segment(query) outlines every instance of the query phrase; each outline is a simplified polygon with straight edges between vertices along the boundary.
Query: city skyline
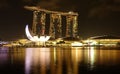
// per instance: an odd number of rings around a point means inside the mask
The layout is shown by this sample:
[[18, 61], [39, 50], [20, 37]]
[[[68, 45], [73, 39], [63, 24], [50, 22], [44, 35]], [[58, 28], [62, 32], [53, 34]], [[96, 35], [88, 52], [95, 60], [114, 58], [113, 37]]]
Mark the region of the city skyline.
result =
[[85, 0], [86, 1], [78, 0], [71, 0], [73, 1], [64, 0], [58, 1], [60, 0], [34, 0], [34, 3], [33, 0], [22, 0], [18, 1], [14, 0], [8, 1], [10, 0], [1, 0], [0, 3], [0, 17], [1, 15], [0, 22], [0, 38], [4, 40], [14, 40], [20, 38], [26, 38], [24, 30], [26, 24], [32, 25], [32, 20], [33, 16], [32, 11], [31, 11], [24, 9], [24, 6], [27, 5], [36, 5], [41, 7], [44, 8], [51, 10], [66, 11], [74, 11], [79, 13], [78, 23], [79, 25], [79, 34], [81, 38], [87, 38], [92, 36], [103, 35], [115, 35], [120, 36], [120, 32], [119, 27], [120, 27], [119, 23], [120, 19], [120, 1], [118, 0], [100, 0], [96, 1], [92, 0], [93, 1]]

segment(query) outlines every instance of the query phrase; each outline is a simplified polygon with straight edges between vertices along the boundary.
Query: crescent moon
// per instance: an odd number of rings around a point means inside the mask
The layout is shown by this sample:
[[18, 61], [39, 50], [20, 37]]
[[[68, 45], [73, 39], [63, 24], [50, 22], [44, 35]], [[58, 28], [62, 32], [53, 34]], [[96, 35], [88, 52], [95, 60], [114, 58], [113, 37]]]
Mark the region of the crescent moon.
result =
[[35, 41], [34, 37], [30, 34], [29, 30], [28, 25], [26, 25], [25, 30], [26, 35], [29, 40], [34, 41]]

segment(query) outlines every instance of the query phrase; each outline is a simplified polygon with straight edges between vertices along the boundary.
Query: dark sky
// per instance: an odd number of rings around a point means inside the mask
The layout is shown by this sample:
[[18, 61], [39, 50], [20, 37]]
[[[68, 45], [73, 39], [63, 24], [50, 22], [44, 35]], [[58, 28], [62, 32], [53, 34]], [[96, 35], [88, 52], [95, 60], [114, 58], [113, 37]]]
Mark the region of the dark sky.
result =
[[32, 11], [31, 11], [24, 9], [24, 6], [27, 5], [33, 6], [34, 5], [51, 10], [66, 11], [71, 11], [78, 12], [79, 14], [79, 33], [81, 38], [87, 38], [92, 36], [105, 35], [115, 35], [120, 36], [120, 0], [0, 0], [0, 38], [2, 38], [4, 40], [14, 40], [18, 38], [22, 38], [26, 37], [25, 34], [24, 29], [26, 24], [28, 24], [32, 25]]

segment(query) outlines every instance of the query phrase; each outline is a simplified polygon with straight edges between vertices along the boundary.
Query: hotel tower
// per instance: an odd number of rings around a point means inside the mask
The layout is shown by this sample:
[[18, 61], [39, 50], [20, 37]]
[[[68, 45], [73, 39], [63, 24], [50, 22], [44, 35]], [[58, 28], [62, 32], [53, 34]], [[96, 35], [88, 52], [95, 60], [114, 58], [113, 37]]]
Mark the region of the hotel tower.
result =
[[31, 7], [25, 6], [25, 8], [33, 11], [33, 18], [32, 31], [34, 35], [38, 35], [39, 36], [44, 35], [48, 35], [55, 39], [57, 38], [64, 37], [75, 37], [75, 39], [78, 35], [78, 13], [72, 12], [64, 12], [52, 11], [44, 9], [43, 9], [36, 7]]

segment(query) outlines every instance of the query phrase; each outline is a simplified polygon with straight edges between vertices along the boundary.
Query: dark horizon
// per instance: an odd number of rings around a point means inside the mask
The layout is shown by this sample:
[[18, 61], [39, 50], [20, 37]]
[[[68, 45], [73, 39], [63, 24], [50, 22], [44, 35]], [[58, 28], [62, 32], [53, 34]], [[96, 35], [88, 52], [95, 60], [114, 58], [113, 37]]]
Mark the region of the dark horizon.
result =
[[79, 14], [78, 22], [79, 26], [79, 34], [81, 38], [87, 38], [92, 36], [107, 35], [111, 35], [120, 36], [120, 32], [119, 27], [120, 27], [119, 23], [120, 19], [120, 1], [118, 0], [97, 0], [99, 1], [93, 0], [92, 1], [86, 0], [85, 1], [79, 0], [74, 0], [68, 1], [70, 0], [60, 0], [62, 1], [57, 0], [53, 1], [55, 0], [22, 0], [18, 1], [14, 0], [1, 0], [0, 3], [0, 17], [1, 15], [0, 22], [1, 25], [0, 30], [0, 38], [4, 40], [15, 40], [21, 38], [26, 38], [24, 30], [26, 25], [27, 24], [32, 25], [32, 11], [27, 10], [23, 7], [27, 5], [32, 6], [34, 5], [39, 6], [43, 8], [51, 10], [66, 11], [71, 11], [78, 12]]

